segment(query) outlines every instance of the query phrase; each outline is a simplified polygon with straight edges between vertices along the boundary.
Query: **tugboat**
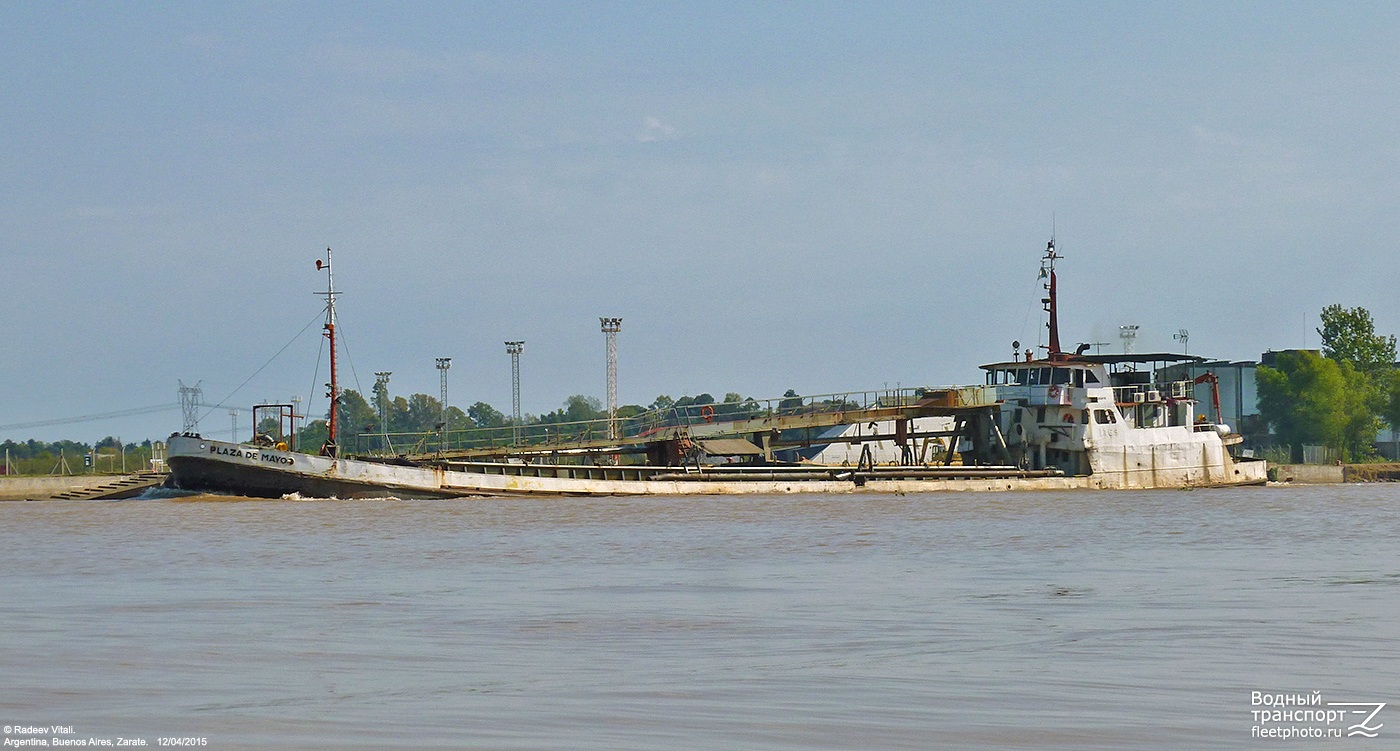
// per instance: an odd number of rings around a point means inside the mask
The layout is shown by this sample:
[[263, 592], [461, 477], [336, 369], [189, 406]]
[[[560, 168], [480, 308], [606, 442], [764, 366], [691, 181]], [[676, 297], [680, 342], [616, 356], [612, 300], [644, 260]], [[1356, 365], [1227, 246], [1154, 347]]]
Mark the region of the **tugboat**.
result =
[[1227, 449], [1243, 440], [1220, 421], [1218, 389], [1214, 398], [1215, 420], [1196, 414], [1195, 385], [1202, 382], [1216, 383], [1212, 373], [1193, 380], [1161, 382], [1153, 377], [1172, 362], [1204, 362], [1204, 358], [1169, 353], [1108, 355], [1088, 355], [1089, 345], [1080, 345], [1073, 354], [1061, 350], [1055, 264], [1060, 257], [1052, 239], [1047, 245], [1040, 272], [1048, 295], [1042, 301], [1048, 314], [1049, 337], [1045, 357], [1034, 360], [1032, 350], [1007, 362], [984, 365], [987, 384], [995, 387], [1002, 406], [998, 428], [1011, 462], [1029, 469], [1060, 468], [1066, 475], [1084, 477], [1089, 488], [1162, 488], [1265, 483], [1266, 462], [1234, 457]]

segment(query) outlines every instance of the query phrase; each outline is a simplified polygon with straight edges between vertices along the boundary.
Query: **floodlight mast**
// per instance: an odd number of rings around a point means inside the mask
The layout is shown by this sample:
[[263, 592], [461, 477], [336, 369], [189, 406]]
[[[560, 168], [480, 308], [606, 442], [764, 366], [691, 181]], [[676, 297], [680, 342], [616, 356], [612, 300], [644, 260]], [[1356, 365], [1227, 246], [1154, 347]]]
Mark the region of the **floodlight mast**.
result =
[[607, 398], [609, 439], [615, 441], [620, 437], [617, 416], [617, 353], [616, 336], [621, 327], [622, 317], [600, 317], [601, 329], [605, 336], [606, 344], [607, 374]]
[[441, 450], [446, 451], [447, 422], [448, 376], [452, 357], [437, 357], [436, 366], [440, 373], [440, 405], [441, 411], [440, 442]]
[[392, 372], [388, 371], [375, 372], [376, 380], [377, 404], [381, 425], [381, 431], [387, 442], [389, 401], [388, 396], [388, 386]]
[[505, 342], [507, 352], [511, 356], [512, 368], [512, 400], [513, 442], [518, 444], [520, 439], [521, 410], [520, 405], [520, 357], [523, 352], [524, 340], [510, 341]]
[[1138, 336], [1140, 326], [1136, 324], [1127, 324], [1119, 326], [1119, 336], [1121, 341], [1124, 354], [1132, 354], [1134, 350], [1135, 341]]

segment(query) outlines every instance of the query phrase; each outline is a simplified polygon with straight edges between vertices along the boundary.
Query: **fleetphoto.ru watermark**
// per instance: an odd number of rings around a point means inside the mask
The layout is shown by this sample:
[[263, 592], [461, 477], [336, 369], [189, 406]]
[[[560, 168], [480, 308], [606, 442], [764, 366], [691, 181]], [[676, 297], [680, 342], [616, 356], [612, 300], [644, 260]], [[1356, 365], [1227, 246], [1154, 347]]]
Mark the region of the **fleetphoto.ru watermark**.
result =
[[1319, 690], [1308, 694], [1270, 693], [1255, 691], [1251, 693], [1252, 737], [1262, 739], [1325, 739], [1374, 738], [1379, 736], [1384, 725], [1379, 716], [1387, 702], [1324, 701]]

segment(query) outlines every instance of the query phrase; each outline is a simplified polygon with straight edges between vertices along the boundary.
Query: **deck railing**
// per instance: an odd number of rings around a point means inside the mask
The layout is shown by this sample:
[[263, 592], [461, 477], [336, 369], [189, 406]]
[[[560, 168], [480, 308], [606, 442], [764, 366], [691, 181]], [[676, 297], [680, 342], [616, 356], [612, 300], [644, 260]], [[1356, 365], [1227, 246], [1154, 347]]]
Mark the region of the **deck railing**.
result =
[[[619, 433], [625, 440], [643, 438], [652, 433], [674, 428], [785, 416], [827, 414], [880, 408], [913, 406], [932, 390], [923, 388], [897, 388], [801, 396], [796, 395], [773, 398], [672, 406], [619, 417]], [[609, 434], [609, 418], [602, 417], [577, 422], [531, 423], [469, 428], [442, 432], [364, 433], [355, 438], [354, 452], [358, 455], [380, 457], [434, 454], [497, 448], [538, 449], [590, 441], [607, 441]], [[963, 401], [960, 389], [953, 400]]]

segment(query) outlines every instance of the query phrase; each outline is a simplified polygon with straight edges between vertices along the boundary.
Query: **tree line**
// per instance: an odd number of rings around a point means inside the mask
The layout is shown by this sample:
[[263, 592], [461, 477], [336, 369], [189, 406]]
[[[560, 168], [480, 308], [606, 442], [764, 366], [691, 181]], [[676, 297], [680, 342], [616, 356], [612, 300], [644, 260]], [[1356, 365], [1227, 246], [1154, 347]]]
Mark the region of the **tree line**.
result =
[[1262, 418], [1269, 423], [1277, 440], [1291, 449], [1294, 462], [1301, 459], [1303, 445], [1323, 445], [1338, 451], [1343, 462], [1364, 461], [1375, 457], [1374, 441], [1383, 424], [1400, 429], [1400, 373], [1396, 369], [1397, 341], [1394, 335], [1377, 335], [1371, 314], [1364, 307], [1347, 308], [1335, 303], [1321, 310], [1321, 352], [1300, 350], [1277, 353], [1274, 366], [1261, 366], [1257, 369], [1258, 407]]
[[[152, 456], [152, 441], [146, 440], [139, 443], [123, 443], [117, 437], [108, 436], [92, 444], [67, 440], [48, 442], [31, 439], [27, 441], [6, 440], [0, 443], [0, 462], [7, 454], [9, 461], [8, 473], [20, 475], [77, 474], [93, 470], [100, 472], [132, 472], [149, 469]], [[93, 467], [85, 465], [85, 457], [93, 455]], [[6, 474], [7, 468], [0, 463], [0, 474]]]
[[[558, 409], [538, 415], [526, 414], [517, 426], [512, 417], [483, 401], [477, 401], [464, 410], [450, 405], [444, 413], [439, 399], [427, 394], [391, 397], [383, 384], [376, 384], [369, 400], [353, 389], [342, 393], [338, 418], [339, 442], [343, 452], [353, 452], [359, 447], [382, 444], [376, 437], [413, 435], [427, 436], [445, 429], [448, 433], [489, 428], [553, 429], [558, 437], [580, 437], [586, 423], [607, 419], [607, 411], [599, 399], [584, 395], [569, 395]], [[710, 407], [704, 414], [708, 419], [733, 420], [756, 415], [764, 410], [761, 401], [730, 391], [721, 400], [708, 393], [676, 398], [662, 394], [646, 405], [634, 404], [618, 406], [619, 420], [628, 421], [650, 412], [668, 413], [687, 410], [699, 414], [700, 409]], [[322, 418], [307, 423], [297, 434], [297, 448], [302, 451], [315, 452], [328, 438], [328, 419]], [[800, 409], [804, 399], [790, 388], [779, 403], [782, 409]], [[258, 427], [259, 432], [280, 440], [276, 419], [265, 419]]]
[[[126, 444], [110, 435], [94, 443], [65, 440], [46, 442], [37, 440], [0, 442], [0, 460], [8, 449], [10, 473], [20, 475], [76, 474], [90, 472], [132, 472], [151, 468], [152, 440]], [[432, 434], [443, 428], [444, 414], [439, 398], [420, 393], [404, 396], [390, 396], [382, 385], [376, 385], [369, 400], [353, 389], [343, 392], [339, 403], [340, 445], [348, 452], [365, 443], [364, 439], [385, 433], [380, 416], [381, 405], [387, 418], [387, 432], [392, 435]], [[570, 395], [559, 408], [543, 414], [524, 414], [518, 427], [510, 416], [481, 400], [465, 409], [449, 405], [445, 414], [445, 426], [448, 432], [485, 428], [562, 429], [605, 419], [608, 413], [599, 399], [584, 395]], [[646, 405], [631, 404], [618, 407], [619, 420], [628, 421], [650, 412], [690, 412], [697, 416], [705, 406], [711, 419], [734, 420], [759, 414], [764, 408], [760, 401], [731, 391], [719, 399], [708, 393], [676, 398], [662, 394]], [[305, 424], [297, 431], [296, 446], [299, 451], [316, 452], [328, 438], [328, 415]], [[290, 439], [282, 435], [276, 418], [262, 418], [256, 432], [278, 442]], [[781, 409], [791, 411], [803, 408], [804, 400], [790, 388], [779, 402]], [[94, 467], [86, 465], [84, 457], [92, 454]], [[5, 474], [5, 466], [0, 463], [0, 474]], [[246, 434], [234, 440], [248, 439]]]

